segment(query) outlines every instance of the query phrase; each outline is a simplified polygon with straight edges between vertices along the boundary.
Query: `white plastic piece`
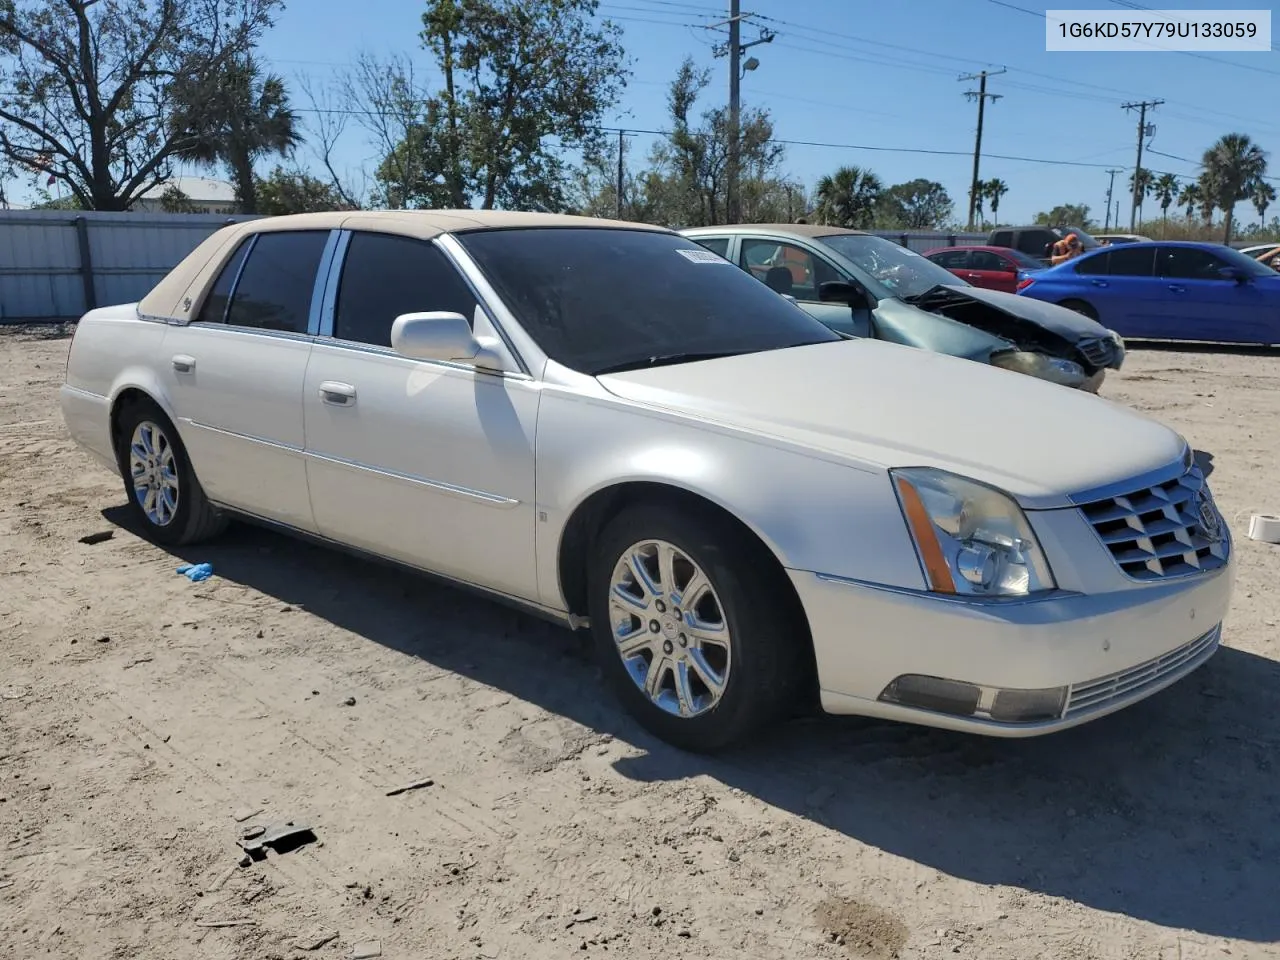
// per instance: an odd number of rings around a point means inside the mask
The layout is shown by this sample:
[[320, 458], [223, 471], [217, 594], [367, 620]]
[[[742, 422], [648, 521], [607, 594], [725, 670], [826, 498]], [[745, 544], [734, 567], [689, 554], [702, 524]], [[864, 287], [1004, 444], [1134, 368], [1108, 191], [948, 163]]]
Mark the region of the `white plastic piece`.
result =
[[1252, 516], [1248, 532], [1249, 539], [1275, 544], [1280, 544], [1280, 517], [1262, 514], [1256, 514]]

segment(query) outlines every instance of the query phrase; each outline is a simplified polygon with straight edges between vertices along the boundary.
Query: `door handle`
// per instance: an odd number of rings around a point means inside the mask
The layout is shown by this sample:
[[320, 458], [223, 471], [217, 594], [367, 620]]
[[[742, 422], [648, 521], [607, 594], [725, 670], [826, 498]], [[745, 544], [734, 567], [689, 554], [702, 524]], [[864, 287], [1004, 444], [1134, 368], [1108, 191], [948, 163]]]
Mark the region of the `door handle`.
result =
[[356, 394], [356, 388], [349, 384], [332, 381], [324, 381], [319, 386], [319, 395], [323, 402], [335, 405], [349, 406], [355, 404]]
[[1169, 290], [1176, 293], [1184, 293], [1186, 288], [1184, 286], [1173, 284], [1169, 284], [1168, 287]]
[[190, 373], [194, 371], [196, 360], [192, 356], [179, 354], [172, 357], [172, 365], [174, 370], [179, 373]]
[[1101, 288], [1105, 288], [1109, 285], [1107, 281], [1093, 280], [1091, 282], [1093, 286]]
[[967, 277], [971, 279], [982, 279], [982, 274], [972, 272], [967, 274]]

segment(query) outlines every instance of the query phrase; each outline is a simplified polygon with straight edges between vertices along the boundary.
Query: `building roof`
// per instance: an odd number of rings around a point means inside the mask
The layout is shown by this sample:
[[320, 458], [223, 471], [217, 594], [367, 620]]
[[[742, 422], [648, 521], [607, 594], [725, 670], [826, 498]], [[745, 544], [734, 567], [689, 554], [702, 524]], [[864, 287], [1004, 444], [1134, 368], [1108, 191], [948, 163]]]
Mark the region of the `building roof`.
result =
[[168, 189], [175, 187], [193, 202], [218, 203], [236, 203], [235, 186], [229, 182], [210, 178], [191, 176], [179, 176], [150, 188], [141, 195], [141, 199], [159, 201]]

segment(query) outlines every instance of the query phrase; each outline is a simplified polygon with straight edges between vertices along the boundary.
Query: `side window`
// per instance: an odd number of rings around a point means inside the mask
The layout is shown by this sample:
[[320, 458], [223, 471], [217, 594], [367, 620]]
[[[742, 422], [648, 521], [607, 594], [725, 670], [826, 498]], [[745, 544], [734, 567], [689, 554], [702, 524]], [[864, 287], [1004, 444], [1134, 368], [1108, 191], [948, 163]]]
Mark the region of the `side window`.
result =
[[1110, 258], [1114, 255], [1113, 251], [1082, 258], [1077, 261], [1074, 271], [1077, 275], [1092, 276], [1103, 276], [1108, 275], [1110, 268]]
[[722, 257], [727, 258], [729, 243], [729, 238], [725, 237], [695, 237], [691, 238], [700, 245]]
[[219, 273], [196, 318], [196, 322], [211, 323], [221, 323], [225, 321], [226, 309], [231, 289], [252, 239], [250, 236], [242, 241]]
[[1014, 243], [1014, 235], [1012, 231], [996, 231], [992, 237], [992, 245], [999, 246], [1012, 247]]
[[1175, 279], [1223, 280], [1217, 272], [1227, 265], [1218, 257], [1207, 251], [1192, 247], [1161, 247], [1157, 257], [1157, 272], [1160, 277]]
[[970, 251], [956, 250], [951, 250], [932, 255], [929, 259], [940, 266], [949, 270], [964, 269], [969, 265]]
[[776, 292], [794, 297], [799, 300], [818, 301], [818, 285], [824, 282], [841, 279], [836, 270], [825, 261], [796, 246], [771, 240], [744, 238], [741, 243], [742, 266]]
[[1150, 247], [1144, 248], [1136, 248], [1122, 243], [1108, 254], [1110, 261], [1110, 275], [1115, 276], [1138, 277], [1150, 278], [1153, 274], [1153, 268], [1155, 256], [1155, 249]]
[[1009, 272], [1009, 268], [1005, 259], [996, 254], [989, 251], [971, 251], [969, 264], [971, 269], [983, 271], [1002, 272]]
[[311, 300], [317, 272], [329, 235], [328, 231], [289, 231], [259, 233], [236, 285], [227, 315], [227, 323], [234, 326], [307, 333]]
[[351, 238], [343, 264], [337, 299], [333, 338], [389, 348], [391, 328], [395, 319], [402, 314], [436, 311], [457, 312], [473, 322], [477, 302], [469, 287], [442, 251], [429, 242], [394, 235], [356, 232]]

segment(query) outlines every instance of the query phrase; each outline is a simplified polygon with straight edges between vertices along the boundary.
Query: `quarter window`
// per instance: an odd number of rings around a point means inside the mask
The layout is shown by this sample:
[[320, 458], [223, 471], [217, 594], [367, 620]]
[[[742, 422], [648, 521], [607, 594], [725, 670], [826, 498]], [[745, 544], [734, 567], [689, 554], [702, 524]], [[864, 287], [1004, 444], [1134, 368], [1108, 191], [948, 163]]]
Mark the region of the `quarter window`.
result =
[[725, 237], [692, 237], [692, 239], [700, 245], [722, 257], [727, 258], [729, 243], [729, 238]]
[[231, 290], [252, 239], [252, 237], [243, 240], [222, 269], [199, 312], [196, 321], [207, 323], [223, 323], [226, 318], [226, 309]]
[[312, 295], [317, 272], [329, 235], [328, 231], [292, 231], [259, 233], [235, 287], [227, 316], [227, 323], [234, 326], [303, 333], [307, 332]]
[[393, 235], [356, 232], [349, 243], [340, 281], [333, 334], [333, 338], [387, 347], [391, 345], [390, 335], [394, 320], [402, 314], [438, 311], [460, 313], [472, 324], [477, 302], [469, 287], [442, 251], [429, 242]]

